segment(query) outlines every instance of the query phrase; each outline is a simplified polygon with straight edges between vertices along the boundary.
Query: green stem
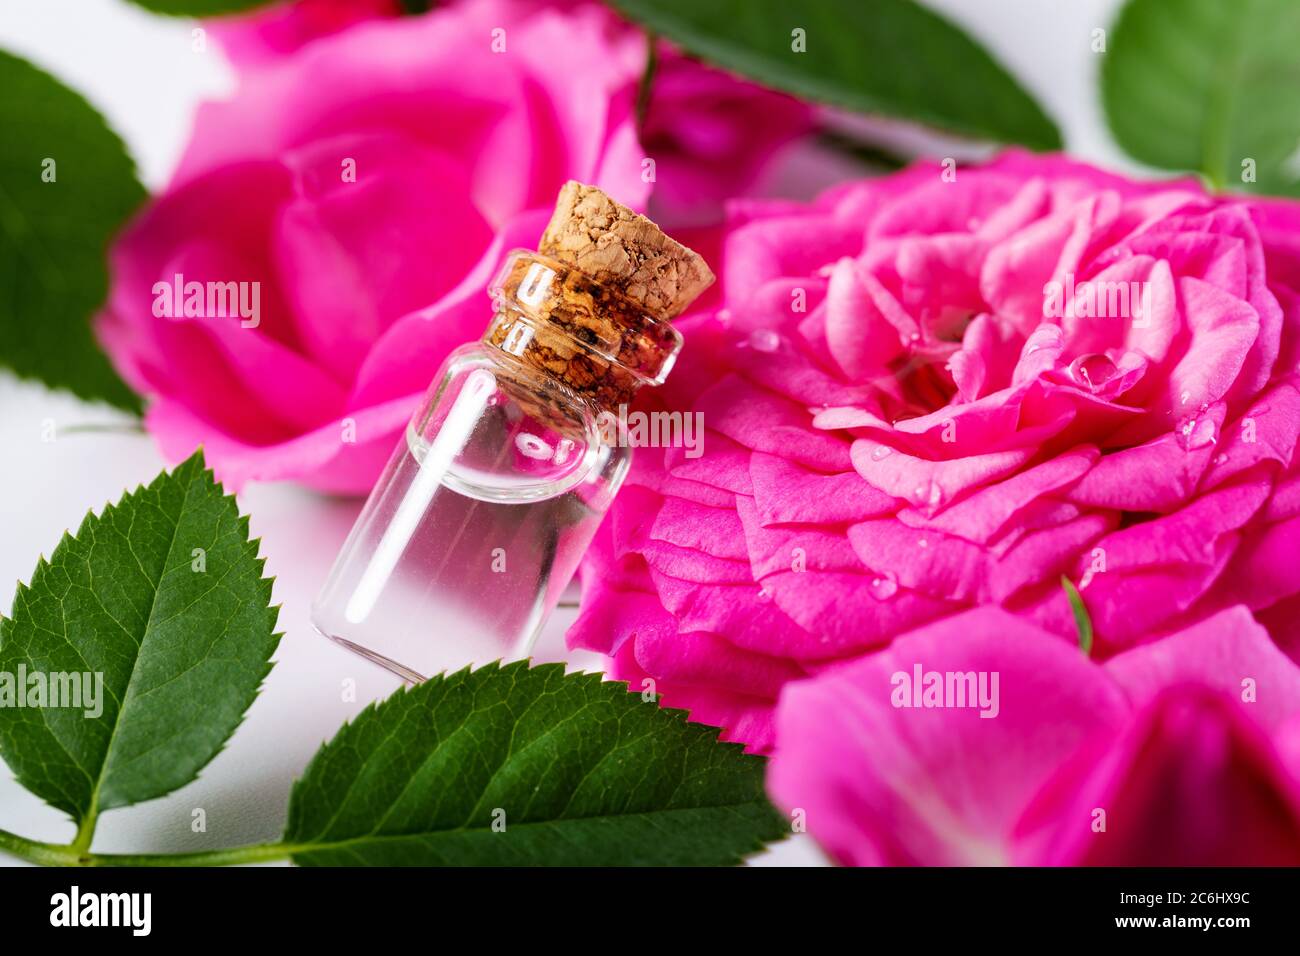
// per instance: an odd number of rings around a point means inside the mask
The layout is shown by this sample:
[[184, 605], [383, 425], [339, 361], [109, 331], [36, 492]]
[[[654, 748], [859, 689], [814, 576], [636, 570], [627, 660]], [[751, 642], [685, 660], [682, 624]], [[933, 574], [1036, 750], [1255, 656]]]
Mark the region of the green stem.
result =
[[844, 133], [829, 128], [817, 131], [817, 138], [823, 145], [852, 157], [868, 165], [890, 170], [901, 169], [911, 163], [913, 158], [898, 153], [885, 146], [866, 142]]
[[284, 844], [257, 844], [229, 849], [172, 854], [92, 854], [90, 858], [93, 866], [156, 867], [224, 866], [275, 861], [289, 858], [294, 848]]
[[0, 829], [0, 850], [39, 865], [52, 866], [112, 866], [135, 867], [223, 866], [273, 861], [289, 858], [294, 848], [284, 844], [258, 844], [230, 849], [173, 854], [94, 854], [78, 848], [77, 844], [53, 844], [34, 841]]
[[90, 812], [82, 819], [74, 839], [70, 845], [71, 851], [81, 857], [88, 855], [89, 850], [97, 823], [97, 807], [92, 806]]
[[79, 864], [79, 855], [70, 845], [58, 845], [29, 840], [0, 829], [0, 850], [39, 865], [52, 866], [69, 866]]
[[58, 432], [63, 435], [90, 433], [112, 433], [145, 434], [145, 429], [141, 421], [129, 422], [88, 423], [65, 426]]
[[634, 112], [636, 128], [639, 134], [643, 131], [649, 107], [653, 89], [653, 84], [658, 65], [657, 36], [653, 31], [647, 31], [645, 35], [646, 41], [646, 63], [641, 77], [638, 86]]

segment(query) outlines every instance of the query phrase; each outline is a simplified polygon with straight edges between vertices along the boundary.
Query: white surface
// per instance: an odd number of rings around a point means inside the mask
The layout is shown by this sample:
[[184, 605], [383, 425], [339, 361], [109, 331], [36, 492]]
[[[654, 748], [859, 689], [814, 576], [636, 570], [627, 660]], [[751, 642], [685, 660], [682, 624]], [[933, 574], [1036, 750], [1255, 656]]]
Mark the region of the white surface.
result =
[[[326, 498], [290, 485], [251, 485], [239, 496], [240, 510], [250, 514], [252, 535], [261, 538], [268, 574], [275, 577], [274, 600], [282, 604], [278, 627], [285, 633], [264, 689], [230, 742], [194, 783], [162, 799], [108, 812], [101, 818], [94, 846], [98, 852], [182, 852], [277, 839], [283, 829], [290, 787], [321, 743], [372, 700], [381, 699], [401, 685], [399, 679], [313, 633], [308, 618], [309, 605], [356, 514], [360, 502]], [[153, 478], [165, 465], [147, 435], [82, 429], [122, 422], [121, 415], [0, 375], [0, 447], [5, 453], [0, 477], [0, 611], [8, 612], [13, 599], [9, 581], [29, 580], [38, 556], [50, 553], [65, 529], [76, 529], [87, 512]], [[74, 836], [72, 823], [23, 789], [0, 763], [0, 827], [33, 839], [64, 843]], [[565, 653], [563, 634], [576, 611], [562, 607], [549, 624], [534, 655], [537, 660], [564, 660], [577, 669], [599, 669], [598, 655]], [[766, 855], [769, 861], [815, 864], [821, 855], [806, 836]], [[206, 815], [207, 833], [190, 831], [196, 808]], [[20, 862], [0, 854], [0, 865]], [[55, 439], [45, 442], [52, 424]]]
[[[108, 813], [101, 819], [94, 849], [104, 852], [171, 852], [223, 847], [277, 838], [283, 827], [290, 785], [322, 742], [371, 700], [385, 696], [398, 686], [398, 679], [314, 635], [306, 618], [310, 601], [350, 524], [357, 505], [327, 499], [291, 486], [254, 486], [239, 497], [276, 580], [275, 599], [283, 604], [279, 626], [286, 633], [264, 690], [230, 743], [193, 784], [166, 798]], [[203, 54], [192, 51], [192, 23], [147, 15], [122, 0], [0, 0], [0, 47], [25, 55], [86, 94], [126, 140], [151, 188], [163, 184], [184, 143], [195, 103], [231, 88], [231, 73], [211, 44]], [[72, 426], [121, 420], [111, 412], [0, 374], [0, 610], [9, 611], [13, 593], [3, 582], [29, 579], [38, 554], [48, 554], [66, 528], [75, 528], [86, 513], [156, 474], [165, 465], [147, 436], [131, 433], [70, 431]], [[985, 43], [1034, 93], [1060, 125], [1071, 153], [1110, 165], [1125, 165], [1102, 125], [1096, 94], [1097, 55], [1090, 51], [1091, 31], [1109, 24], [1115, 0], [929, 0]], [[0, 764], [0, 827], [31, 838], [60, 842], [72, 838], [72, 824], [18, 786]], [[798, 837], [757, 858], [756, 863], [801, 865], [821, 862], [820, 853], [807, 837]], [[538, 650], [543, 659], [562, 659], [562, 635], [574, 612], [566, 609], [551, 622]], [[194, 809], [206, 811], [207, 833], [191, 832]], [[42, 442], [47, 419], [55, 423], [56, 441]], [[355, 700], [345, 699], [344, 685], [355, 680]], [[570, 662], [591, 667], [591, 657]]]

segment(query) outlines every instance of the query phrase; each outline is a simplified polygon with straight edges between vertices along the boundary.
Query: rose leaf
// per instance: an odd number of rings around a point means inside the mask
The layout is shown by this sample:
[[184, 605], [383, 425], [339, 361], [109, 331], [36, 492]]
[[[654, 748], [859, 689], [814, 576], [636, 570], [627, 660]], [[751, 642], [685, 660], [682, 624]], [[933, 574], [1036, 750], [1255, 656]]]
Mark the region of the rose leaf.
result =
[[1233, 4], [1216, 0], [1131, 0], [1121, 10], [1109, 34], [1101, 65], [1101, 92], [1108, 123], [1117, 141], [1133, 158], [1162, 169], [1201, 173], [1214, 187], [1272, 194], [1300, 194], [1300, 45], [1300, 5], [1290, 0], [1242, 0]]
[[10, 618], [0, 618], [0, 675], [10, 675], [0, 692], [25, 698], [0, 707], [0, 752], [21, 784], [78, 822], [80, 847], [86, 849], [99, 812], [162, 796], [192, 781], [223, 746], [258, 693], [280, 636], [273, 631], [279, 608], [269, 607], [272, 581], [263, 577], [257, 541], [248, 539], [248, 521], [205, 468], [201, 451], [83, 522], [75, 535], [65, 534], [48, 561], [41, 558], [28, 586], [19, 584]]
[[25, 61], [0, 50], [0, 176], [0, 363], [22, 376], [130, 411], [139, 411], [140, 401], [117, 375], [95, 341], [88, 319], [105, 299], [107, 287], [106, 252], [111, 237], [146, 196], [122, 143], [84, 98]]
[[563, 665], [520, 662], [439, 676], [369, 707], [321, 748], [292, 792], [284, 843], [300, 865], [732, 865], [790, 830], [763, 793], [764, 758], [745, 754], [741, 745], [717, 742], [717, 729], [686, 721], [683, 712], [664, 709], [595, 674], [565, 674]]
[[610, 0], [620, 12], [696, 56], [778, 90], [855, 111], [905, 119], [966, 136], [1045, 149], [1060, 148], [1060, 133], [1038, 104], [986, 50], [950, 22], [912, 0], [797, 4], [772, 0]]

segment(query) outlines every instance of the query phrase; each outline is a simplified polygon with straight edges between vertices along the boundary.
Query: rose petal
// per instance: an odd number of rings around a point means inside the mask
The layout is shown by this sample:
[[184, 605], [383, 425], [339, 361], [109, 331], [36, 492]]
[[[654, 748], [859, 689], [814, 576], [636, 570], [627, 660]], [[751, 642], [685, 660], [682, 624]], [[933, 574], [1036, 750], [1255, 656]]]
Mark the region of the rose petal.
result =
[[[1106, 676], [1075, 650], [1000, 610], [981, 609], [938, 622], [895, 641], [889, 649], [810, 680], [788, 685], [778, 701], [777, 749], [768, 770], [768, 789], [781, 807], [804, 809], [810, 831], [838, 862], [849, 864], [984, 864], [1006, 862], [1012, 854], [1010, 836], [1020, 810], [1065, 758], [1091, 734], [1119, 725], [1127, 709], [1122, 696]], [[925, 672], [985, 675], [986, 690], [992, 690], [992, 674], [998, 674], [996, 719], [982, 719], [980, 707], [925, 708], [892, 706], [905, 696], [899, 675], [910, 679], [918, 666]]]
[[1184, 684], [1160, 695], [1130, 722], [1125, 732], [1112, 740], [1099, 736], [1065, 765], [1026, 811], [1016, 830], [1015, 862], [1035, 865], [1188, 866], [1291, 865], [1300, 864], [1300, 788], [1283, 767], [1267, 739], [1230, 698], [1199, 686]]
[[1104, 666], [1136, 706], [1146, 706], [1168, 687], [1191, 682], [1213, 687], [1240, 700], [1250, 699], [1246, 706], [1258, 724], [1274, 730], [1300, 711], [1300, 669], [1283, 655], [1245, 607], [1237, 606], [1205, 619], [1184, 630], [1112, 657]]

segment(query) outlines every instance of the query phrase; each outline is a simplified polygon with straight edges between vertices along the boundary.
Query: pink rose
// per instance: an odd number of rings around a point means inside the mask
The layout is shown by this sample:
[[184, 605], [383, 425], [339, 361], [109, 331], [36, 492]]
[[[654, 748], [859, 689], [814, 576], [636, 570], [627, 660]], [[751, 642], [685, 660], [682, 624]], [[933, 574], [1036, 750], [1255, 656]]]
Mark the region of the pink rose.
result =
[[1300, 571], [1293, 543], [1300, 532], [1300, 473], [1292, 459], [1300, 424], [1297, 372], [1300, 312], [1300, 206], [1208, 197], [1191, 182], [1139, 184], [1058, 158], [1012, 152], [985, 168], [959, 169], [953, 182], [932, 164], [834, 189], [812, 204], [742, 203], [734, 211], [721, 272], [725, 308], [688, 319], [683, 363], [668, 384], [675, 407], [700, 413], [707, 428], [702, 456], [644, 448], [584, 573], [584, 609], [569, 641], [610, 654], [615, 675], [658, 690], [665, 700], [764, 753], [777, 746], [772, 713], [783, 686], [885, 648], [897, 635], [977, 606], [1000, 605], [1030, 629], [1073, 644], [1076, 631], [1060, 576], [1077, 582], [1096, 629], [1095, 658], [1106, 659], [1238, 603], [1253, 610], [1290, 654], [1300, 653], [1296, 616]]
[[782, 807], [802, 810], [809, 830], [838, 863], [858, 865], [1296, 865], [1300, 863], [1300, 673], [1244, 608], [1236, 606], [1191, 627], [1096, 663], [1024, 619], [997, 608], [976, 609], [929, 625], [895, 640], [889, 648], [785, 689], [776, 718], [780, 745], [769, 767], [768, 787]]
[[[810, 125], [808, 108], [668, 54], [648, 140], [662, 163], [651, 178], [632, 114], [646, 48], [640, 33], [591, 3], [544, 4], [530, 0], [462, 0], [425, 16], [393, 18], [396, 3], [303, 0], [213, 26], [242, 70], [239, 93], [232, 101], [205, 105], [174, 180], [121, 237], [112, 254], [113, 286], [99, 332], [119, 368], [137, 389], [154, 397], [146, 421], [168, 457], [181, 458], [200, 443], [222, 479], [236, 486], [249, 479], [296, 479], [325, 490], [360, 494], [371, 486], [416, 401], [450, 349], [481, 334], [488, 317], [484, 289], [504, 249], [535, 244], [560, 184], [570, 177], [596, 183], [633, 207], [644, 206], [653, 179], [669, 198], [677, 189], [703, 203], [711, 188], [741, 188], [758, 174], [766, 157]], [[233, 283], [255, 317], [183, 314], [187, 283]], [[723, 103], [732, 125], [715, 113], [695, 112]], [[183, 294], [159, 302], [168, 285]]]
[[[668, 224], [718, 221], [723, 200], [746, 193], [776, 163], [781, 149], [812, 129], [816, 110], [794, 98], [767, 90], [680, 54], [662, 41], [641, 137], [646, 158], [654, 160], [654, 168], [642, 171], [654, 184], [655, 218]], [[251, 68], [274, 62], [310, 42], [366, 20], [401, 14], [399, 0], [294, 0], [248, 16], [215, 20], [213, 27], [227, 53], [240, 67]], [[625, 95], [635, 96], [644, 68], [644, 43], [639, 30], [593, 0], [508, 0], [496, 6], [508, 51], [512, 26], [540, 12], [584, 10], [604, 23], [607, 37], [625, 51], [624, 42], [635, 44], [635, 53], [628, 58]], [[448, 6], [471, 8], [482, 0], [456, 0]]]
[[[136, 388], [153, 396], [146, 421], [168, 457], [181, 458], [201, 443], [220, 477], [236, 486], [249, 479], [298, 479], [321, 489], [353, 493], [368, 491], [417, 400], [450, 349], [481, 334], [490, 313], [484, 290], [503, 249], [535, 245], [561, 183], [570, 178], [592, 181], [633, 205], [646, 200], [628, 78], [643, 50], [633, 37], [610, 38], [605, 15], [595, 7], [537, 12], [515, 23], [508, 5], [475, 2], [424, 16], [369, 22], [314, 41], [294, 56], [244, 75], [236, 98], [201, 107], [192, 140], [169, 187], [122, 235], [112, 253], [113, 289], [99, 328], [112, 357]], [[491, 29], [508, 24], [510, 56], [491, 52]], [[184, 308], [191, 285], [201, 293], [190, 316]], [[239, 294], [239, 314], [224, 297], [223, 287]]]
[[789, 96], [764, 89], [693, 60], [660, 43], [658, 63], [640, 137], [647, 156], [656, 162], [652, 215], [664, 224], [717, 222], [723, 216], [723, 201], [743, 194], [762, 183], [764, 175], [780, 165], [781, 150], [814, 127], [814, 109]]
[[353, 25], [375, 19], [396, 17], [402, 14], [402, 0], [294, 0], [244, 15], [223, 17], [209, 22], [208, 27], [218, 38], [228, 55], [242, 66], [270, 63], [295, 52], [308, 43], [320, 38], [332, 35]]

